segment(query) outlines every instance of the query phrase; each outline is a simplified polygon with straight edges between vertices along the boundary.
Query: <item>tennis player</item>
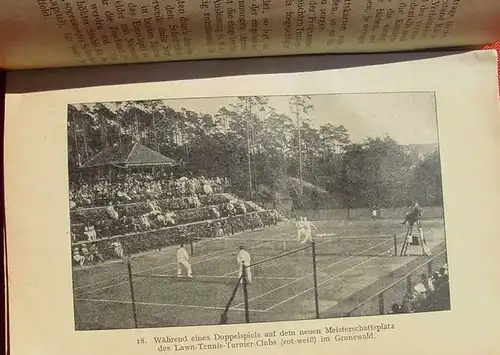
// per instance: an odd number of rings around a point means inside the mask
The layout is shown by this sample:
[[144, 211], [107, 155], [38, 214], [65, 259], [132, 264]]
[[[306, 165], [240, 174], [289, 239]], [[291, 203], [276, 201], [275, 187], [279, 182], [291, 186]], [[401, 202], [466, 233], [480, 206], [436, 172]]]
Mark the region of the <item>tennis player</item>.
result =
[[[243, 272], [243, 268], [247, 265], [246, 270], [247, 283], [251, 283], [252, 278], [251, 269], [252, 268], [248, 267], [251, 263], [251, 258], [249, 253], [245, 250], [243, 246], [238, 247], [240, 248], [239, 252], [237, 256], [237, 260], [239, 267], [239, 276], [237, 277], [241, 278]], [[243, 277], [240, 282], [243, 283]]]
[[192, 269], [190, 264], [188, 260], [189, 260], [189, 256], [183, 244], [179, 244], [181, 245], [177, 251], [177, 260], [178, 264], [177, 273], [177, 277], [181, 277], [182, 275], [182, 269], [185, 268], [187, 272], [187, 277], [189, 278], [193, 278], [192, 273]]
[[303, 217], [303, 219], [302, 223], [304, 232], [303, 231], [304, 239], [302, 239], [301, 243], [304, 243], [308, 241], [312, 242], [312, 229], [318, 230], [317, 229], [317, 227], [311, 222], [307, 220], [307, 217]]
[[297, 242], [302, 242], [303, 237], [305, 232], [304, 225], [304, 217], [300, 217], [298, 221], [295, 224], [297, 228]]

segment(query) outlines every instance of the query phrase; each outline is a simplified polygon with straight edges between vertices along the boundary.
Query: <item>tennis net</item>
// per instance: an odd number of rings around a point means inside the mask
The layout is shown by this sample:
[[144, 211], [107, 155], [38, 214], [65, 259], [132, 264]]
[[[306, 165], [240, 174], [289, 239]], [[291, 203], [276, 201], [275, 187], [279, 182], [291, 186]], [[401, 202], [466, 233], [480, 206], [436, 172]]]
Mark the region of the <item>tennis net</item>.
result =
[[[201, 255], [222, 250], [237, 250], [242, 247], [249, 251], [251, 254], [264, 257], [271, 257], [292, 251], [309, 249], [311, 246], [311, 241], [305, 241], [299, 242], [294, 238], [280, 238], [260, 239], [223, 237], [221, 238], [193, 238], [189, 242], [192, 255]], [[385, 246], [388, 255], [395, 255], [399, 244], [403, 242], [404, 236], [397, 237], [393, 235], [378, 235], [376, 236], [330, 237], [315, 237], [316, 251], [316, 255], [345, 256], [353, 255], [366, 256], [380, 255]]]
[[393, 235], [386, 235], [388, 236], [360, 237], [337, 237], [315, 238], [316, 249], [315, 252], [317, 256], [384, 256], [396, 256], [397, 254], [398, 245], [402, 242], [403, 238], [398, 238]]
[[241, 247], [251, 252], [255, 255], [276, 255], [287, 251], [289, 247], [289, 241], [281, 238], [269, 239], [235, 238], [225, 237], [220, 238], [191, 238], [189, 241], [189, 245], [191, 254], [196, 256], [225, 250], [229, 251], [232, 250], [236, 251]]

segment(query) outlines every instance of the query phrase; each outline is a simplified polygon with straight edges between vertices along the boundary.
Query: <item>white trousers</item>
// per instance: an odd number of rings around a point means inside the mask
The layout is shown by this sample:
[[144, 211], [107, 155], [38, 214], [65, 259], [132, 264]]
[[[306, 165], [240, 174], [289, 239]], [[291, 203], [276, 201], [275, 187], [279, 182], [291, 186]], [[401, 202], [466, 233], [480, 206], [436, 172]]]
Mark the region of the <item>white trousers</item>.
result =
[[297, 232], [297, 242], [301, 242], [303, 237], [306, 238], [306, 233], [304, 229], [299, 229]]
[[303, 233], [304, 238], [302, 242], [303, 243], [307, 241], [312, 241], [312, 231], [310, 230], [305, 230]]
[[177, 275], [180, 276], [182, 275], [182, 269], [185, 268], [188, 276], [192, 276], [192, 271], [191, 267], [189, 263], [186, 259], [179, 259], [178, 262]]

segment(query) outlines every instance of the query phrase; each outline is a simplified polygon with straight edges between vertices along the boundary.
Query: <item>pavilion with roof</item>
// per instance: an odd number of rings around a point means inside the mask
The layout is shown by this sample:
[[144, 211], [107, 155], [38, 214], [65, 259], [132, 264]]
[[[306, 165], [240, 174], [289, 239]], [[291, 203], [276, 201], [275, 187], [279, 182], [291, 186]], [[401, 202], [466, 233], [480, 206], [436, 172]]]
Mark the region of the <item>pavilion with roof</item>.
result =
[[112, 166], [120, 168], [142, 167], [165, 166], [175, 166], [180, 163], [155, 151], [139, 143], [133, 143], [122, 145], [117, 145], [104, 149], [82, 165], [81, 168], [93, 168], [107, 166]]
[[126, 169], [127, 173], [132, 172], [143, 172], [145, 171], [154, 172], [156, 167], [174, 167], [180, 164], [181, 161], [177, 161], [164, 155], [137, 142], [133, 142], [128, 144], [116, 145], [106, 148], [91, 158], [86, 162], [80, 166], [80, 169], [96, 172], [98, 176], [102, 176], [107, 173], [110, 179], [114, 175], [112, 171], [119, 173]]

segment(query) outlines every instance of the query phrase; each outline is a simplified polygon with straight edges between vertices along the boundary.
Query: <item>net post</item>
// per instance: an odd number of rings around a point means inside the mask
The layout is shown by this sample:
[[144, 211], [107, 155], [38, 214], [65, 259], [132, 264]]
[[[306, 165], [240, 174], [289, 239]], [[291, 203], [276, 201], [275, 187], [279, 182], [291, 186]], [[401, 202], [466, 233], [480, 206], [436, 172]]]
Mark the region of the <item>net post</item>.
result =
[[412, 279], [410, 274], [407, 278], [407, 291], [408, 293], [412, 293], [412, 287], [413, 289], [412, 283]]
[[249, 314], [249, 305], [248, 294], [248, 290], [247, 285], [248, 287], [247, 270], [247, 266], [242, 262], [241, 268], [242, 266], [243, 284], [244, 299], [245, 315], [245, 321], [246, 323], [250, 323]]
[[130, 258], [127, 254], [126, 259], [126, 261], [128, 272], [129, 283], [130, 289], [131, 298], [133, 314], [134, 323], [134, 327], [138, 329], [137, 320], [137, 315], [135, 299], [135, 295], [134, 291], [132, 273], [130, 261]]
[[189, 237], [188, 235], [188, 240], [189, 242], [191, 255], [194, 255], [194, 248], [193, 241], [193, 237], [191, 234]]
[[384, 305], [384, 292], [381, 292], [378, 296], [378, 303], [379, 311], [379, 315], [383, 315], [385, 314]]
[[398, 254], [397, 242], [397, 238], [396, 234], [393, 234], [394, 246], [394, 256], [396, 256], [397, 258]]
[[243, 275], [241, 275], [238, 279], [230, 298], [223, 312], [220, 316], [220, 323], [218, 324], [227, 324], [228, 322], [228, 316], [227, 314], [239, 288], [240, 284], [242, 281]]
[[432, 277], [433, 271], [432, 263], [432, 259], [428, 261], [427, 266], [428, 277]]
[[312, 242], [312, 255], [313, 273], [314, 287], [315, 307], [316, 319], [320, 319], [319, 304], [318, 290], [317, 281], [317, 275], [316, 254], [316, 247], [314, 239]]

